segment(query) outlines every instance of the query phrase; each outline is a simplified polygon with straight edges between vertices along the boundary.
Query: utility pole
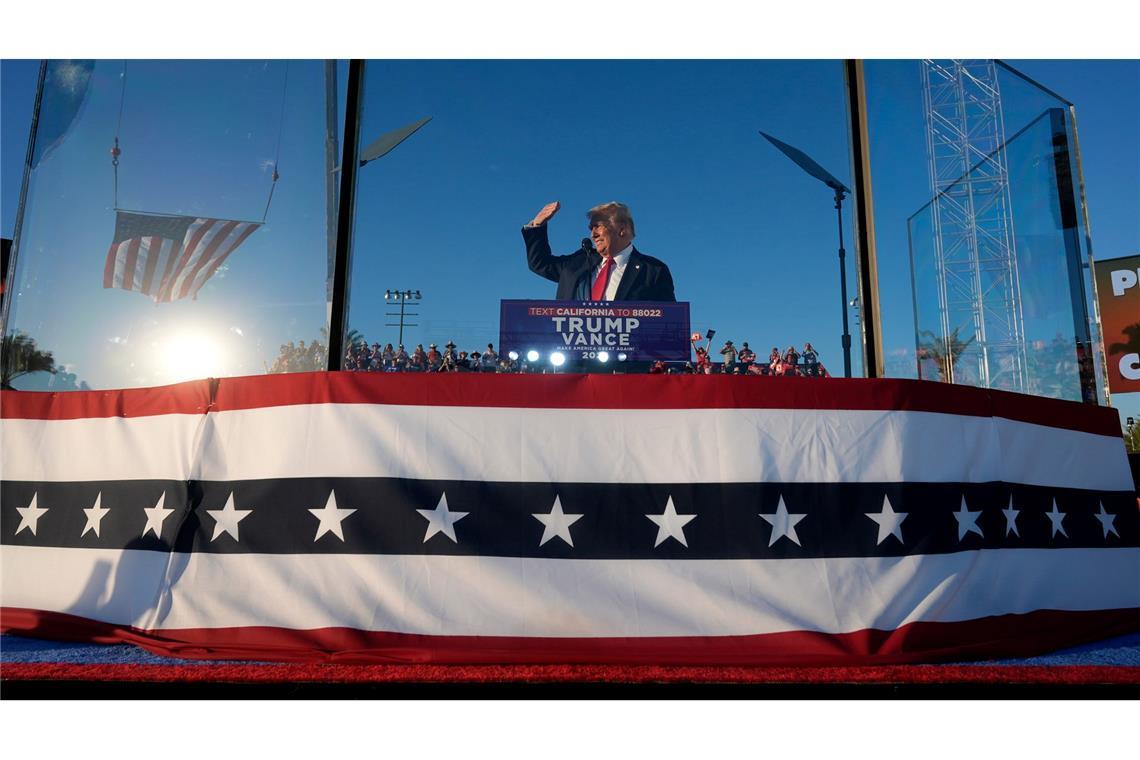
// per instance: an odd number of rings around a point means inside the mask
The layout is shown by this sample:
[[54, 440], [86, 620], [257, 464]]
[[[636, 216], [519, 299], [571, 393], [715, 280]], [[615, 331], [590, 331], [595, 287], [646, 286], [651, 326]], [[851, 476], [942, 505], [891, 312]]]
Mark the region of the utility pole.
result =
[[403, 345], [403, 332], [405, 326], [412, 327], [419, 325], [405, 322], [406, 316], [418, 316], [418, 313], [406, 312], [406, 305], [417, 306], [422, 298], [421, 291], [417, 289], [413, 291], [409, 289], [404, 291], [394, 290], [385, 290], [384, 300], [389, 303], [398, 302], [400, 307], [399, 313], [388, 312], [386, 316], [399, 318], [399, 323], [386, 323], [386, 326], [399, 326], [398, 344]]

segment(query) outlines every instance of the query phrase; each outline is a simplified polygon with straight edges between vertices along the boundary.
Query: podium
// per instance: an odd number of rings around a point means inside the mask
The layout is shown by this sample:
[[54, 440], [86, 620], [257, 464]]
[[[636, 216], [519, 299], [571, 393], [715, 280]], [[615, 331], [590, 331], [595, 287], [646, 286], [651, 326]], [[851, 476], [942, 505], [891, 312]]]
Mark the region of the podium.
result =
[[[608, 373], [621, 364], [627, 372], [645, 368], [653, 361], [687, 361], [690, 357], [690, 319], [688, 302], [606, 302], [527, 300], [501, 300], [499, 348], [501, 353], [516, 352], [533, 371], [537, 367], [562, 372]], [[532, 362], [525, 358], [536, 355]]]

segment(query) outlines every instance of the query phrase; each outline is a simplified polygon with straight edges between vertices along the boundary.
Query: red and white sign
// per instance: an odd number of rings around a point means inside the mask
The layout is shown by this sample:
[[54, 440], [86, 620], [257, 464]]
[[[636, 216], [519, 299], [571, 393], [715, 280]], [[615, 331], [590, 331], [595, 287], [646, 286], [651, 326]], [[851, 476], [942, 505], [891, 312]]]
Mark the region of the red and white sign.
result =
[[1140, 255], [1096, 262], [1095, 273], [1110, 392], [1115, 393], [1140, 392]]

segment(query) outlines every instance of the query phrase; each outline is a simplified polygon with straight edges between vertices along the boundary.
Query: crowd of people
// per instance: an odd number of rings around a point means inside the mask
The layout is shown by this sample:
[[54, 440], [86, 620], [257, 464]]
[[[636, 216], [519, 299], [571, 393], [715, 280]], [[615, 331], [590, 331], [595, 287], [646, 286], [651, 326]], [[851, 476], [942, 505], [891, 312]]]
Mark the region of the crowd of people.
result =
[[394, 347], [390, 342], [382, 348], [379, 343], [358, 342], [347, 349], [343, 366], [348, 371], [409, 372], [477, 372], [508, 373], [522, 371], [518, 360], [496, 354], [492, 343], [488, 343], [485, 350], [457, 351], [455, 342], [449, 341], [441, 352], [434, 342], [426, 349], [419, 343], [409, 355], [403, 344]]
[[285, 373], [318, 371], [327, 369], [327, 349], [325, 345], [315, 340], [306, 345], [305, 341], [301, 340], [298, 345], [291, 341], [280, 346], [279, 353], [272, 366], [267, 368], [268, 373]]
[[[545, 365], [537, 363], [532, 365], [514, 353], [499, 355], [491, 342], [482, 350], [458, 351], [455, 343], [450, 341], [440, 350], [434, 342], [426, 348], [418, 343], [410, 354], [402, 344], [395, 346], [389, 343], [382, 347], [377, 343], [368, 344], [362, 341], [350, 345], [345, 354], [343, 368], [347, 371], [398, 372], [458, 372], [521, 373], [546, 371]], [[738, 350], [730, 339], [719, 352], [723, 359], [718, 363], [710, 356], [710, 346], [701, 346], [694, 340], [695, 362], [673, 362], [657, 361], [649, 364], [649, 374], [721, 374], [779, 376], [830, 377], [810, 342], [805, 344], [801, 352], [790, 346], [783, 352], [774, 346], [766, 361], [760, 360], [745, 341]], [[644, 362], [627, 365], [628, 370], [644, 371]], [[613, 365], [613, 372], [621, 372], [621, 363]]]
[[671, 367], [663, 362], [656, 362], [651, 369], [652, 373], [719, 374], [744, 374], [774, 376], [831, 377], [819, 360], [817, 352], [810, 342], [804, 344], [802, 352], [798, 351], [791, 344], [783, 353], [774, 345], [766, 361], [759, 359], [746, 340], [738, 350], [731, 340], [726, 341], [718, 353], [725, 358], [718, 364], [710, 355], [711, 346], [698, 346], [699, 335], [694, 335], [695, 364], [687, 363], [682, 367]]

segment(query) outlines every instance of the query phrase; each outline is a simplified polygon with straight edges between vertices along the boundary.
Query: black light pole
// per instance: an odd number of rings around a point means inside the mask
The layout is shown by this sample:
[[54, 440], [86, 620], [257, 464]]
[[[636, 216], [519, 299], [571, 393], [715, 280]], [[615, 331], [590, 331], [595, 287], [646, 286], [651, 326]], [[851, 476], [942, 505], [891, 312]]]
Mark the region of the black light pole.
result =
[[844, 358], [844, 377], [851, 378], [851, 338], [849, 331], [847, 308], [848, 307], [845, 264], [845, 252], [842, 225], [842, 202], [851, 191], [832, 175], [801, 151], [761, 131], [760, 134], [768, 140], [804, 171], [821, 181], [834, 191], [835, 208], [837, 212], [839, 229], [839, 246], [838, 251], [840, 275], [842, 315], [843, 328], [842, 343]]
[[[400, 311], [398, 315], [394, 313], [388, 313], [387, 316], [399, 316], [399, 335], [398, 344], [403, 346], [403, 331], [405, 326], [419, 326], [414, 323], [405, 323], [405, 316], [418, 316], [418, 313], [406, 313], [405, 308], [409, 302], [413, 305], [417, 305], [422, 298], [420, 290], [409, 290], [399, 291], [387, 290], [384, 297], [387, 302], [397, 301], [400, 306]], [[398, 326], [395, 324], [386, 322], [386, 326]]]
[[842, 202], [846, 196], [843, 189], [835, 188], [835, 207], [837, 211], [839, 238], [839, 247], [838, 252], [842, 301], [842, 315], [843, 327], [842, 344], [844, 355], [844, 369], [846, 378], [851, 378], [851, 337], [849, 333], [847, 305], [847, 292], [845, 268], [845, 251], [842, 226]]
[[[329, 269], [330, 282], [327, 286], [328, 309], [330, 322], [329, 334], [328, 371], [340, 370], [344, 352], [344, 339], [347, 333], [348, 298], [350, 290], [352, 248], [357, 178], [357, 169], [385, 155], [431, 120], [430, 116], [382, 135], [361, 151], [359, 147], [359, 135], [364, 96], [363, 86], [365, 66], [363, 61], [354, 59], [349, 62], [346, 94], [345, 129], [341, 165], [329, 169], [329, 177], [340, 172], [339, 203], [336, 218], [336, 237]], [[328, 95], [336, 84], [331, 68], [326, 67], [326, 109], [330, 101]], [[326, 164], [331, 161], [329, 143], [336, 138], [327, 122], [330, 134], [326, 136]], [[326, 189], [329, 215], [334, 194], [331, 179]], [[332, 118], [326, 110], [326, 119]]]
[[341, 173], [332, 290], [331, 294], [328, 357], [328, 371], [340, 371], [345, 348], [344, 339], [347, 329], [348, 300], [351, 270], [352, 241], [358, 158], [360, 113], [363, 96], [364, 61], [354, 59], [349, 62], [346, 101], [345, 129], [342, 158], [342, 165], [350, 169]]

